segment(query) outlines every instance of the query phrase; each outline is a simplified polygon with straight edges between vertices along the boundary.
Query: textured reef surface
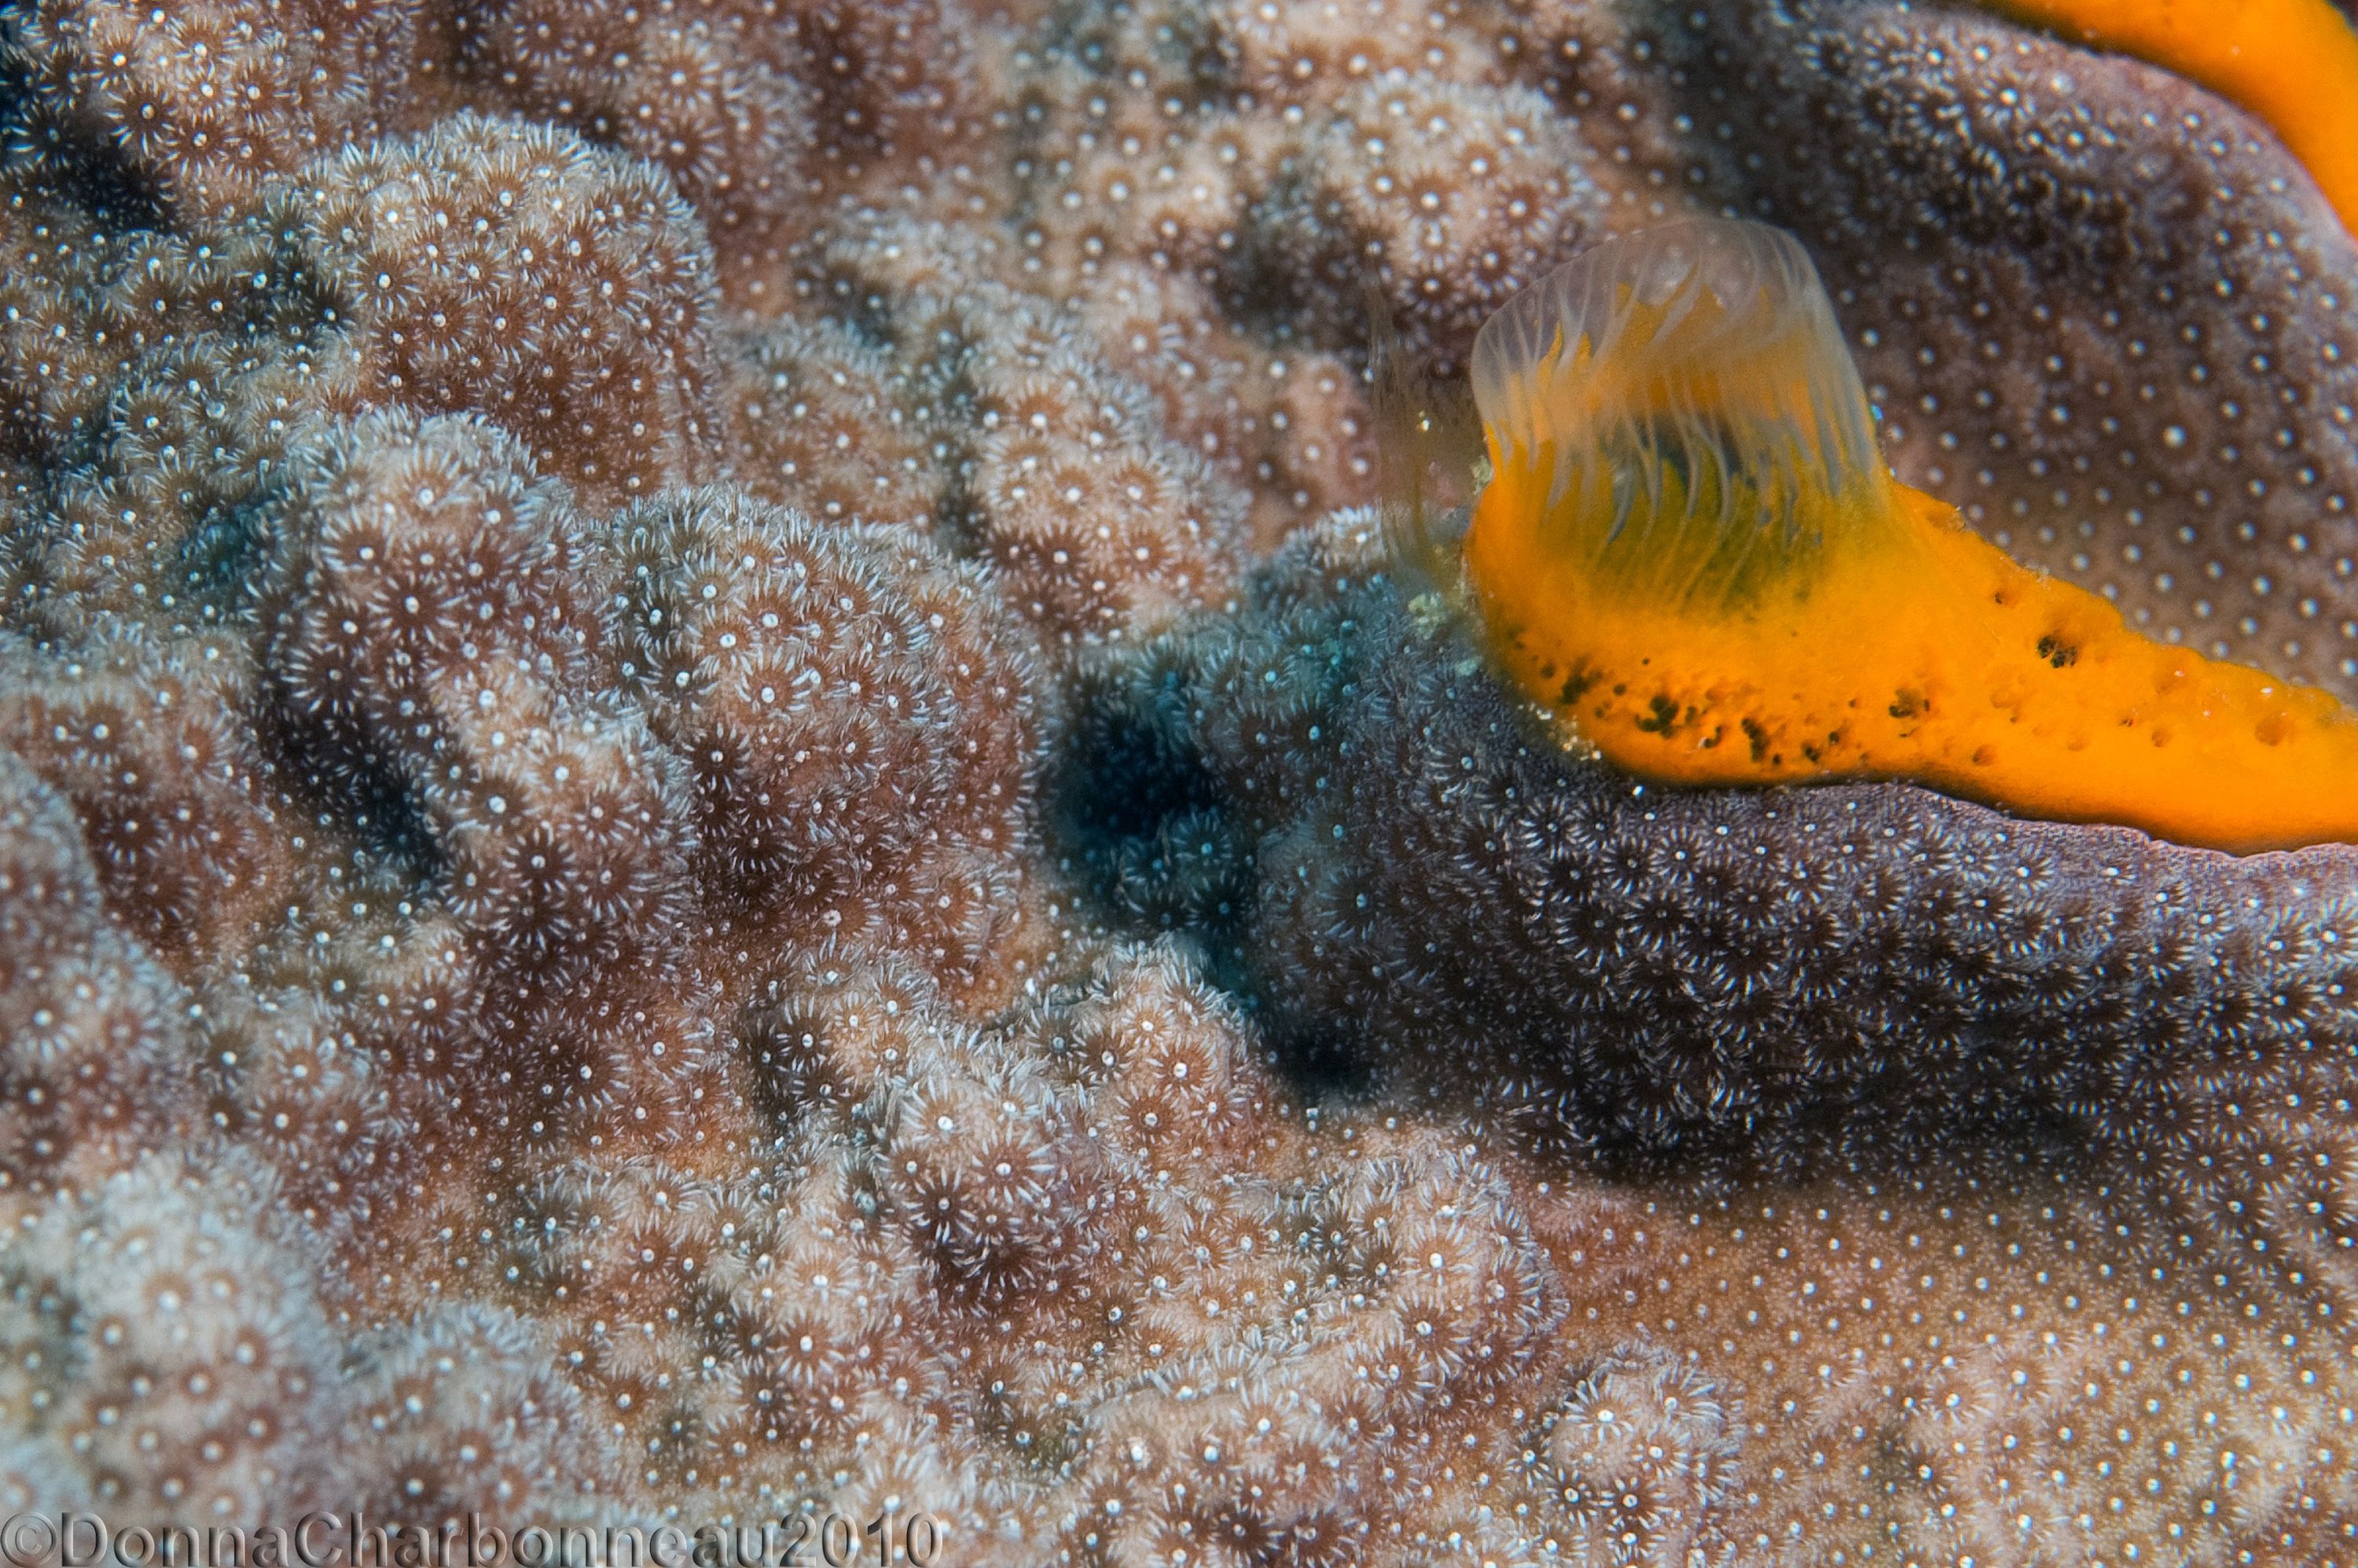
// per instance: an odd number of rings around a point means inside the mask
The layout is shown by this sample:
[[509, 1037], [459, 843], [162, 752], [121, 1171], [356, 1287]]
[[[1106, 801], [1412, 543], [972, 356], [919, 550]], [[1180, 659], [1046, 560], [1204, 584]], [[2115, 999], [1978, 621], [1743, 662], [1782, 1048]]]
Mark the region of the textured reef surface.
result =
[[1827, 282], [1895, 469], [2021, 559], [2105, 596], [2146, 633], [2358, 698], [2358, 245], [2260, 123], [2179, 79], [1952, 5], [1795, 0], [31, 0], [0, 23], [0, 1503], [141, 1523], [290, 1523], [310, 1508], [555, 1525], [932, 1513], [959, 1565], [2358, 1563], [2358, 849], [2229, 858], [2109, 828], [2025, 822], [1900, 784], [1691, 793], [1641, 785], [1573, 750], [1499, 680], [1445, 594], [1385, 554], [1378, 514], [1403, 442], [1370, 394], [1370, 319], [1444, 383], [1498, 305], [1584, 244], [1693, 212], [1757, 217], [1794, 232]]

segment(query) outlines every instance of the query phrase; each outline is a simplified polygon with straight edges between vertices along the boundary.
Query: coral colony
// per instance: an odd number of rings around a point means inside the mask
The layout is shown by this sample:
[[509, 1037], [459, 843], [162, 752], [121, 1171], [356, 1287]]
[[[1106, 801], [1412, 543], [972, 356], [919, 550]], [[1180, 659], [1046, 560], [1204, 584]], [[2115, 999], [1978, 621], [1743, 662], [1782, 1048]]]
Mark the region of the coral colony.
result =
[[[2332, 730], [2358, 692], [2358, 246], [2267, 115], [2302, 105], [2094, 24], [2055, 35], [1947, 0], [1074, 0], [966, 10], [954, 0], [29, 0], [0, 17], [0, 1507], [12, 1563], [64, 1518], [132, 1540], [359, 1515], [443, 1547], [468, 1530], [805, 1529], [799, 1549], [975, 1568], [2358, 1563], [2358, 859]], [[2051, 649], [2013, 647], [2026, 616], [1956, 606], [1920, 666], [1890, 616], [1933, 587], [1874, 553], [1898, 539], [2076, 618]], [[1794, 540], [1814, 540], [1797, 449], [1849, 501], [1872, 569], [1793, 610]], [[1769, 604], [1816, 639], [1807, 684], [1731, 665], [1707, 603]], [[1852, 738], [1942, 733], [1945, 762], [1875, 747], [1786, 770], [1848, 683], [1881, 697]], [[1985, 682], [2040, 681], [2029, 784], [1975, 785], [1975, 749], [2016, 744]], [[2219, 742], [2145, 707], [2128, 669], [2218, 682]], [[1660, 312], [1731, 243], [1755, 265], [1687, 337]], [[1708, 715], [1770, 735], [1765, 773], [1689, 768]], [[2147, 787], [2114, 730], [2214, 760]], [[1444, 437], [1485, 387], [1491, 453]], [[1639, 310], [1607, 334], [1566, 276]]]

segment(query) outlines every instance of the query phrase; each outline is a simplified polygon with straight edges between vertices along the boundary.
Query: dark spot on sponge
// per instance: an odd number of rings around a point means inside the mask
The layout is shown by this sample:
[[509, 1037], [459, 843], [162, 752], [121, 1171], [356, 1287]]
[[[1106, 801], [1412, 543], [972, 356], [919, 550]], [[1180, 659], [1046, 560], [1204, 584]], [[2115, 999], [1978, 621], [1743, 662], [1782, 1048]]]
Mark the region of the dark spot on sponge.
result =
[[1669, 737], [1680, 724], [1678, 703], [1666, 694], [1658, 694], [1650, 700], [1649, 716], [1637, 719], [1636, 725], [1640, 730]]

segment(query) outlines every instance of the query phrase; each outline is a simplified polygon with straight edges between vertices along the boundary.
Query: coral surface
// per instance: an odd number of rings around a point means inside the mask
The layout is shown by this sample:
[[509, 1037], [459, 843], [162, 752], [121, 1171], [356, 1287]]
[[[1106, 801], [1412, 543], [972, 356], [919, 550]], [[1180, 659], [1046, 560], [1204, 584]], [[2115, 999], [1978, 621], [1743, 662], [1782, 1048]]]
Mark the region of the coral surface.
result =
[[892, 1522], [893, 1550], [967, 1564], [2358, 1563], [2358, 850], [2234, 859], [2104, 827], [2020, 821], [1906, 785], [1685, 793], [1639, 785], [1577, 750], [1498, 679], [1450, 595], [1379, 521], [1423, 433], [1387, 394], [1393, 354], [1453, 385], [1488, 313], [1582, 246], [1682, 214], [1744, 215], [1791, 230], [1826, 281], [1895, 468], [2020, 559], [2104, 595], [2147, 633], [2358, 698], [2358, 247], [2264, 124], [2184, 81], [1953, 5], [1823, 0], [1074, 0], [1070, 3], [28, 0], [0, 29], [0, 1502], [138, 1525], [292, 1524], [313, 1508], [433, 1528]]

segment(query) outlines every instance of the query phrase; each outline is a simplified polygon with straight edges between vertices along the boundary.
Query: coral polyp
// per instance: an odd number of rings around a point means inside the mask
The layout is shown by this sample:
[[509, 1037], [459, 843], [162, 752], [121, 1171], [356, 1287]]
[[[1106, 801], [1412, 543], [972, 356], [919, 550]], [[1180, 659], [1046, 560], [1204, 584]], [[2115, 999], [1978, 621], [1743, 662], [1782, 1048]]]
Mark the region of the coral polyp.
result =
[[1509, 675], [1615, 762], [1656, 780], [1718, 784], [1898, 777], [2045, 818], [2133, 825], [2181, 842], [2248, 851], [2358, 838], [2358, 718], [2327, 694], [2141, 636], [2099, 595], [2018, 565], [1944, 504], [1891, 478], [1876, 446], [1867, 402], [1812, 265], [1791, 236], [1758, 223], [1699, 219], [1605, 243], [1547, 276], [1483, 327], [1472, 367], [1492, 466], [1464, 546], [1467, 579]]

